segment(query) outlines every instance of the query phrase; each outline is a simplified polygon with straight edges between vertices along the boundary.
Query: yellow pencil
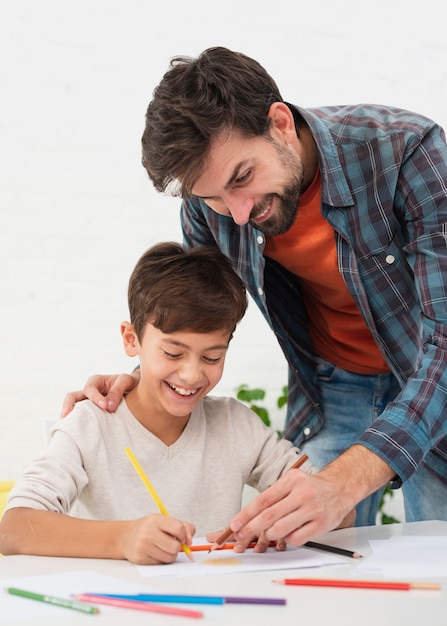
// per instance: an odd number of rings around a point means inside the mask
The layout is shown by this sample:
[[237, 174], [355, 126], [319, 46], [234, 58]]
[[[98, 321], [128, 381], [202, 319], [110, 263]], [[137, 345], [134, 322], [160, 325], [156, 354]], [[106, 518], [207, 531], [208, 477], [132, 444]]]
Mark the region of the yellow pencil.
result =
[[[126, 447], [125, 451], [131, 462], [134, 468], [156, 504], [160, 512], [161, 513], [166, 516], [170, 516], [168, 512], [158, 495], [135, 456], [130, 447]], [[182, 549], [191, 561], [195, 561], [190, 548], [187, 544], [183, 544]]]

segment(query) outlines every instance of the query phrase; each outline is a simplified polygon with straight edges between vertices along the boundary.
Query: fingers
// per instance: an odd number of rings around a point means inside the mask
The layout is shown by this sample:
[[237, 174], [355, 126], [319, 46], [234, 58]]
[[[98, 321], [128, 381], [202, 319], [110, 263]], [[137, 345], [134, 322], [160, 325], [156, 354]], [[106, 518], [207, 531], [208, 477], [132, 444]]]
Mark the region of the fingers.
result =
[[184, 545], [192, 545], [192, 536], [195, 530], [194, 526], [161, 514], [155, 514], [134, 521], [126, 525], [126, 529], [121, 538], [121, 542], [125, 558], [136, 564], [157, 564], [170, 563], [176, 560], [178, 554], [182, 549]]
[[281, 538], [275, 541], [271, 541], [267, 539], [265, 533], [262, 533], [258, 539], [255, 546], [254, 551], [260, 553], [262, 553], [266, 551], [268, 547], [275, 547], [277, 551], [286, 551], [286, 543], [285, 538]]
[[296, 540], [296, 532], [321, 514], [321, 496], [315, 488], [314, 478], [297, 470], [286, 473], [270, 487], [249, 503], [230, 523], [238, 543], [245, 543], [253, 536], [262, 537], [264, 541], [279, 540], [284, 538], [290, 544], [289, 536], [293, 533]]
[[317, 475], [309, 475], [297, 470], [285, 473], [277, 482], [247, 505], [232, 521], [230, 525], [234, 532], [237, 542], [243, 545], [253, 536], [263, 537], [258, 550], [263, 550], [264, 540], [263, 532], [266, 540], [285, 540], [287, 544], [301, 545], [310, 539], [335, 528], [340, 524], [344, 512], [345, 502], [340, 502], [339, 491], [333, 484]]
[[[83, 390], [76, 391], [66, 394], [62, 406], [61, 417], [66, 417], [72, 410], [77, 402], [87, 399], [89, 399], [101, 408], [106, 409], [107, 405], [106, 396], [108, 387], [112, 385], [112, 381], [115, 380], [116, 376], [107, 376], [95, 375], [88, 378], [87, 382]], [[108, 410], [114, 410], [113, 408]]]
[[276, 550], [279, 551], [285, 551], [287, 547], [286, 540], [285, 538], [281, 538], [276, 541]]
[[195, 534], [196, 530], [194, 525], [189, 523], [184, 523], [185, 533], [186, 531], [186, 537], [183, 543], [185, 543], [189, 546], [191, 546], [192, 545], [193, 537]]
[[221, 537], [221, 535], [225, 533], [225, 539], [220, 541], [219, 544], [216, 544], [216, 548], [220, 546], [227, 541], [230, 542], [234, 541], [234, 537], [232, 532], [229, 536], [228, 531], [228, 529], [223, 529], [216, 532], [205, 534], [205, 539], [210, 543], [215, 544], [217, 540]]
[[[269, 540], [263, 532], [260, 537], [254, 541], [246, 542], [235, 542], [233, 546], [234, 552], [243, 553], [247, 547], [254, 548], [255, 552], [265, 552], [270, 547], [275, 547], [277, 551], [282, 551], [286, 550], [286, 542], [284, 538], [281, 538], [276, 541]], [[221, 545], [216, 544], [216, 540], [221, 536], [222, 531], [209, 533], [205, 537], [208, 542], [212, 545], [212, 549], [218, 549], [223, 547]], [[228, 542], [234, 542], [235, 540], [233, 535], [228, 536]]]
[[[279, 480], [277, 482], [254, 499], [240, 511], [238, 515], [231, 521], [230, 526], [234, 533], [237, 542], [246, 546], [251, 541], [253, 537], [261, 537], [265, 531], [269, 530], [279, 517], [279, 513], [273, 508], [274, 504], [282, 499], [286, 495], [280, 488]], [[269, 532], [269, 536], [265, 535], [265, 540], [275, 539]]]
[[74, 391], [76, 392], [71, 392], [66, 395], [63, 401], [62, 408], [60, 416], [62, 418], [66, 417], [72, 410], [77, 402], [86, 399], [86, 396], [83, 391]]
[[126, 392], [130, 391], [137, 383], [138, 379], [129, 374], [121, 374], [117, 376], [105, 376], [101, 377], [104, 383], [102, 387], [103, 393], [99, 393], [97, 386], [92, 383], [88, 384], [85, 388], [86, 395], [101, 408], [111, 412], [115, 411]]
[[89, 399], [95, 404], [102, 409], [111, 412], [115, 411], [125, 393], [131, 390], [139, 382], [139, 371], [135, 371], [132, 375], [128, 374], [112, 375], [94, 375], [89, 377], [83, 390], [68, 393], [65, 397], [62, 406], [61, 417], [68, 415], [78, 401]]
[[156, 548], [163, 552], [163, 559], [159, 562], [169, 563], [174, 561], [180, 551], [184, 551], [189, 559], [194, 562], [194, 558], [186, 546], [191, 546], [192, 542], [192, 538], [195, 532], [195, 528], [192, 524], [184, 523], [175, 519], [162, 516], [160, 528], [162, 535], [156, 545]]
[[86, 397], [99, 407], [110, 412], [115, 410], [119, 403], [118, 394], [112, 394], [111, 399], [109, 396], [111, 390], [113, 390], [114, 385], [119, 377], [118, 375], [95, 375], [89, 377], [83, 391]]

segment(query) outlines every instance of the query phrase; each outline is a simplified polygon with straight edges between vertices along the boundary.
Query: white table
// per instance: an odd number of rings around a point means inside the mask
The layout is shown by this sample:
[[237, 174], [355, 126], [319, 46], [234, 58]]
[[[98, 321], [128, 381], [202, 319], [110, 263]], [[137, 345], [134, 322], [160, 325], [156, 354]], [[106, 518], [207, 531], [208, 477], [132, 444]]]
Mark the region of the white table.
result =
[[[326, 578], [349, 578], [351, 569], [359, 563], [356, 559], [344, 558], [345, 565], [306, 570], [292, 570], [243, 574], [227, 574], [185, 579], [175, 578], [142, 578], [136, 566], [125, 561], [19, 556], [2, 556], [0, 560], [0, 579], [83, 570], [92, 570], [138, 583], [142, 587], [146, 586], [164, 593], [184, 593], [188, 594], [281, 596], [287, 598], [287, 606], [237, 605], [213, 606], [181, 605], [202, 610], [205, 615], [203, 619], [195, 619], [146, 613], [115, 608], [93, 616], [81, 614], [75, 611], [63, 610], [63, 626], [86, 624], [93, 626], [134, 625], [180, 626], [188, 624], [208, 626], [324, 626], [340, 625], [345, 626], [447, 626], [447, 562], [445, 576], [436, 580], [442, 583], [442, 591], [401, 591], [279, 586], [272, 583], [272, 579], [303, 576]], [[319, 537], [317, 541], [360, 552], [364, 556], [370, 554], [368, 539], [386, 539], [395, 535], [430, 535], [447, 536], [447, 522], [432, 521], [338, 530]], [[25, 626], [61, 626], [61, 608], [54, 618], [30, 619], [19, 623]], [[0, 625], [11, 626], [3, 619], [0, 598]], [[378, 576], [362, 576], [362, 580], [370, 577], [380, 581]]]

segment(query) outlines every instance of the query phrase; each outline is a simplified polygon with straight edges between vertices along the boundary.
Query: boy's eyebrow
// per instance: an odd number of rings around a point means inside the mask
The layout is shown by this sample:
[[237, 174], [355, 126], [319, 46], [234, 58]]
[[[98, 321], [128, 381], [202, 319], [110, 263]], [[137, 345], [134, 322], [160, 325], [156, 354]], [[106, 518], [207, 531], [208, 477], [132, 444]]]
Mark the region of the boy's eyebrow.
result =
[[[183, 343], [177, 340], [172, 339], [168, 338], [165, 338], [164, 341], [171, 344], [181, 348], [190, 349], [191, 346]], [[228, 348], [228, 344], [215, 344], [217, 345], [207, 347], [206, 350], [226, 349]]]
[[[224, 187], [225, 190], [228, 190], [234, 182], [238, 176], [240, 171], [245, 164], [245, 160], [236, 164], [227, 182]], [[217, 198], [214, 196], [202, 196], [191, 193], [191, 197], [196, 198], [203, 200], [211, 200]]]

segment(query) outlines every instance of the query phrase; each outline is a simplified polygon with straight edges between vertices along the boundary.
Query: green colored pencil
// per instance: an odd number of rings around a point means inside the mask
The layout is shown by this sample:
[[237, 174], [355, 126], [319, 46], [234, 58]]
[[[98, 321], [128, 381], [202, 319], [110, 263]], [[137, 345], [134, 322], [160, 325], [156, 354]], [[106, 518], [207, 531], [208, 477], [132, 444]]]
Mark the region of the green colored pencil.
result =
[[5, 591], [13, 595], [35, 600], [65, 608], [76, 610], [89, 614], [95, 614], [99, 613], [99, 609], [86, 603], [81, 602], [68, 599], [51, 596], [28, 591], [16, 588], [10, 587], [5, 589]]

